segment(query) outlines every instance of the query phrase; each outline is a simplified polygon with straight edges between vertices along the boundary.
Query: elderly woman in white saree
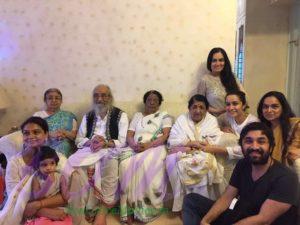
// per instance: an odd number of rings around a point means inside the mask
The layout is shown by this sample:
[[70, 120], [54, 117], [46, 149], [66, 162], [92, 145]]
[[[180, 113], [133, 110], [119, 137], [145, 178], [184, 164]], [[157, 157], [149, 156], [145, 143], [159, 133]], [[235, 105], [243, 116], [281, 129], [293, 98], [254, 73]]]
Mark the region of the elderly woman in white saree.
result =
[[162, 95], [157, 91], [153, 90], [145, 93], [144, 97], [145, 111], [135, 113], [129, 127], [127, 135], [127, 140], [129, 147], [123, 150], [120, 156], [120, 163], [119, 170], [121, 193], [120, 210], [121, 221], [131, 224], [133, 217], [142, 222], [148, 222], [159, 216], [163, 208], [163, 201], [166, 191], [167, 181], [164, 160], [167, 154], [165, 143], [169, 135], [170, 129], [172, 125], [172, 120], [166, 112], [160, 112], [159, 107], [163, 100]]
[[189, 112], [181, 115], [177, 119], [171, 130], [168, 142], [170, 149], [170, 153], [167, 157], [166, 162], [167, 170], [173, 192], [174, 201], [173, 206], [173, 211], [181, 211], [182, 207], [183, 198], [186, 193], [198, 193], [213, 199], [217, 198], [224, 189], [225, 182], [223, 177], [224, 173], [224, 168], [217, 160], [215, 156], [205, 151], [205, 146], [207, 143], [216, 145], [222, 141], [223, 133], [218, 126], [217, 119], [209, 113], [207, 112], [208, 106], [207, 100], [204, 96], [197, 94], [190, 99], [188, 105]]

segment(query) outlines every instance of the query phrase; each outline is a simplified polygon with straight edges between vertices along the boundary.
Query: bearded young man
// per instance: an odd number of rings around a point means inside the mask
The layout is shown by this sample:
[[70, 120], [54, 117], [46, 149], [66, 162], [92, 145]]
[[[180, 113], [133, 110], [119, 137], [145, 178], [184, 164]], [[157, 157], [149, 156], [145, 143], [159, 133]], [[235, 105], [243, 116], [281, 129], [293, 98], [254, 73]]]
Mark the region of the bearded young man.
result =
[[93, 109], [84, 116], [75, 141], [79, 150], [69, 157], [66, 170], [71, 174], [71, 184], [70, 188], [71, 196], [69, 202], [70, 207], [69, 212], [72, 216], [74, 225], [84, 225], [86, 224], [101, 225], [106, 225], [106, 216], [108, 209], [114, 206], [119, 197], [117, 192], [118, 188], [118, 149], [125, 146], [126, 142], [126, 135], [128, 127], [128, 118], [126, 114], [118, 108], [113, 106], [113, 97], [109, 86], [101, 84], [95, 87], [93, 91]]
[[233, 225], [258, 225], [262, 224], [283, 225], [292, 225], [296, 224], [297, 210], [297, 205], [299, 201], [299, 191], [298, 182], [296, 174], [270, 156], [274, 147], [274, 138], [271, 129], [262, 123], [258, 122], [248, 124], [242, 131], [239, 140], [245, 158], [239, 161], [235, 168], [226, 191], [222, 195], [215, 203], [208, 199], [197, 194], [190, 194], [185, 197], [183, 207], [183, 221], [185, 225]]

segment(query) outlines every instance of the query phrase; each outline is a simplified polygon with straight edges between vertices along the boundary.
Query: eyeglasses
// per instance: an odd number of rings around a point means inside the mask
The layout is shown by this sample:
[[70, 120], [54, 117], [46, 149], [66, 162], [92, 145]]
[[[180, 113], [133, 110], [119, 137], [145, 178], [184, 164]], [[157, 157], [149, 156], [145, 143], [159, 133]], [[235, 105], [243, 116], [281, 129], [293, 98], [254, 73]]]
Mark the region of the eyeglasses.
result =
[[95, 93], [93, 94], [93, 98], [95, 98], [95, 99], [100, 97], [104, 99], [111, 97], [111, 95], [110, 94], [100, 93]]
[[276, 110], [280, 108], [280, 105], [278, 104], [270, 104], [272, 105], [263, 104], [262, 109], [265, 110], [270, 110], [268, 109]]
[[46, 100], [51, 100], [49, 101], [54, 100], [55, 100], [59, 101], [63, 99], [60, 97], [47, 97]]

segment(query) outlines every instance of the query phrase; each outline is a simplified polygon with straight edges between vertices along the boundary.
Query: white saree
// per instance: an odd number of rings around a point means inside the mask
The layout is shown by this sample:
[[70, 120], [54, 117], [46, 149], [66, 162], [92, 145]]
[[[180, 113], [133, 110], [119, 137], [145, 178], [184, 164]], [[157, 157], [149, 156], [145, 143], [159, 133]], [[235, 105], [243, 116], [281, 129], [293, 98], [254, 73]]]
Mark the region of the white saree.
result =
[[[160, 215], [163, 209], [163, 200], [166, 194], [167, 180], [164, 162], [167, 153], [165, 144], [157, 147], [152, 148], [140, 153], [135, 153], [130, 147], [123, 149], [123, 150], [120, 156], [120, 164], [119, 169], [121, 193], [120, 207], [121, 221], [126, 221], [128, 215], [134, 215], [135, 218], [143, 222], [148, 222]], [[151, 115], [143, 116], [141, 112], [135, 114], [130, 124], [129, 129], [135, 132], [134, 138], [135, 142], [143, 143], [155, 139], [162, 134], [162, 129], [168, 127], [172, 127], [172, 120], [166, 112], [157, 112]]]
[[[167, 170], [173, 192], [174, 201], [173, 206], [173, 211], [181, 211], [182, 208], [183, 198], [186, 193], [198, 193], [215, 200], [224, 190], [226, 183], [223, 177], [224, 173], [224, 168], [221, 163], [218, 162], [215, 156], [209, 153], [201, 152], [197, 152], [190, 154], [182, 153], [181, 151], [168, 155], [166, 161]], [[215, 117], [208, 113], [206, 115], [197, 125], [191, 119], [189, 113], [180, 115], [172, 127], [168, 142], [169, 148], [178, 147], [186, 145], [189, 141], [193, 141], [197, 140], [202, 141], [206, 140], [211, 144], [217, 144], [222, 138], [223, 132], [219, 129], [217, 121]]]
[[21, 225], [22, 223], [23, 213], [27, 203], [30, 199], [31, 195], [31, 186], [32, 180], [34, 175], [26, 175], [13, 189], [8, 197], [8, 199], [4, 207], [0, 212], [0, 225], [10, 225], [8, 224]]

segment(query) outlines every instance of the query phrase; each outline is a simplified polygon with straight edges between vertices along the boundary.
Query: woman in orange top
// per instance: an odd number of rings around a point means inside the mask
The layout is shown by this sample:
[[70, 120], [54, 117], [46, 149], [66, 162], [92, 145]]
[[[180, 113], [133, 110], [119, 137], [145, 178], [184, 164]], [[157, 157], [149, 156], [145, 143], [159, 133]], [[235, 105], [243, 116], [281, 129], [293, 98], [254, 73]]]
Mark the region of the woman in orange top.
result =
[[295, 117], [295, 115], [292, 110], [287, 100], [284, 95], [280, 92], [274, 91], [270, 91], [263, 96], [260, 101], [258, 106], [257, 113], [260, 120], [265, 123], [272, 128], [274, 134], [275, 140], [275, 146], [272, 155], [276, 160], [280, 161], [289, 166], [293, 167], [297, 173], [300, 181], [300, 118]]

